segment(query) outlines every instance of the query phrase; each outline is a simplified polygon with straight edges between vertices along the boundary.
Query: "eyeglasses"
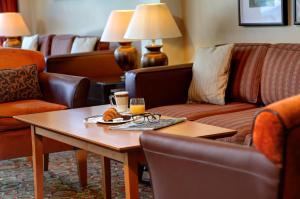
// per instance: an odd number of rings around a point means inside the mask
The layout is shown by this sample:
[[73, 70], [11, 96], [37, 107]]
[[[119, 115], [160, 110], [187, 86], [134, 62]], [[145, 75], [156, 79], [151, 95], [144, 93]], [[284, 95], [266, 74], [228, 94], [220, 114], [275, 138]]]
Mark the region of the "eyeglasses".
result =
[[139, 124], [147, 122], [154, 123], [156, 123], [160, 121], [161, 115], [162, 114], [155, 114], [147, 113], [143, 113], [145, 114], [133, 115], [132, 118], [134, 123], [138, 123]]

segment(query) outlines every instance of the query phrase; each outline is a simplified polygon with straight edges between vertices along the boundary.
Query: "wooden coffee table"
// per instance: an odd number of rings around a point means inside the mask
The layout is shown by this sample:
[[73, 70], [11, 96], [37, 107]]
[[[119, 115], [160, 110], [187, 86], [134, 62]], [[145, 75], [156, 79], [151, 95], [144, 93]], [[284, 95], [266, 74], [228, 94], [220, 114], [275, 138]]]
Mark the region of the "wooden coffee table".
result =
[[[87, 124], [83, 122], [84, 118], [103, 113], [108, 107], [108, 105], [99, 106], [43, 113], [19, 116], [14, 117], [19, 120], [30, 124], [31, 128], [33, 159], [34, 179], [35, 199], [43, 199], [43, 137], [50, 138], [102, 156], [102, 179], [104, 195], [105, 198], [111, 198], [111, 187], [110, 164], [111, 159], [116, 160], [123, 163], [125, 184], [125, 193], [127, 199], [134, 199], [138, 198], [138, 163], [145, 161], [143, 153], [140, 146], [139, 137], [142, 132], [132, 131], [126, 131], [110, 130], [107, 125], [97, 124]], [[171, 134], [182, 135], [192, 137], [217, 138], [232, 135], [237, 131], [188, 121], [176, 125], [159, 130], [159, 132]]]

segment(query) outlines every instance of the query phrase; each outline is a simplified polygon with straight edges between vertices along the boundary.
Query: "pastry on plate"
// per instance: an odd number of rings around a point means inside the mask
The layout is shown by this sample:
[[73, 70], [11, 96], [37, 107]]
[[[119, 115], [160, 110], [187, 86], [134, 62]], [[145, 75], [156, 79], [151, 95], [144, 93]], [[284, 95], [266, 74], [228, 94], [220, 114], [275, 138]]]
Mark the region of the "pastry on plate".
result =
[[105, 122], [112, 121], [114, 119], [123, 117], [117, 112], [118, 111], [114, 108], [110, 108], [106, 110], [103, 115], [103, 119]]

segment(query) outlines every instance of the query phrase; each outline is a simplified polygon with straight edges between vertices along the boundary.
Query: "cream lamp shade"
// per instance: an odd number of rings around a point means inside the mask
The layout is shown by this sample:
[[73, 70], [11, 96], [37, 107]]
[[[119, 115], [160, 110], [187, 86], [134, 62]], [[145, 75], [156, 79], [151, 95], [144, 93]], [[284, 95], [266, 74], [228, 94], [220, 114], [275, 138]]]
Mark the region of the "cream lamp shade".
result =
[[15, 13], [9, 12], [7, 13], [0, 13], [0, 36], [9, 37], [15, 37], [27, 35], [30, 35], [30, 32], [22, 16], [18, 13]]
[[131, 19], [134, 12], [134, 10], [113, 10], [110, 15], [106, 25], [104, 29], [104, 31], [101, 37], [101, 41], [110, 42], [127, 42], [131, 40], [124, 39], [124, 35], [128, 27], [128, 25]]
[[172, 38], [181, 37], [182, 35], [170, 11], [165, 3], [156, 3], [154, 4], [141, 4], [137, 6], [126, 33], [125, 36], [126, 39], [152, 40], [157, 39]]

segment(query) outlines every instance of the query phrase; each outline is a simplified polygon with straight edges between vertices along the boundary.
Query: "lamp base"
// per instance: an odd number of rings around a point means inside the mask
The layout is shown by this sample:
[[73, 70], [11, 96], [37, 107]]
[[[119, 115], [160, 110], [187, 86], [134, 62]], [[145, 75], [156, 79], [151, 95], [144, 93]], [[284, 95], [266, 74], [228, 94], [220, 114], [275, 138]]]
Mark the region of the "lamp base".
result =
[[124, 72], [134, 69], [137, 67], [137, 52], [136, 48], [131, 45], [131, 42], [119, 42], [120, 45], [114, 52], [115, 59], [117, 63]]
[[16, 37], [8, 37], [3, 43], [3, 47], [8, 48], [20, 48], [21, 46], [21, 41]]
[[149, 51], [143, 55], [142, 58], [141, 63], [142, 61], [142, 67], [162, 66], [164, 66], [168, 65], [168, 58], [166, 54], [160, 51], [160, 50], [162, 47], [162, 45], [153, 45], [149, 46], [146, 46], [146, 49]]

